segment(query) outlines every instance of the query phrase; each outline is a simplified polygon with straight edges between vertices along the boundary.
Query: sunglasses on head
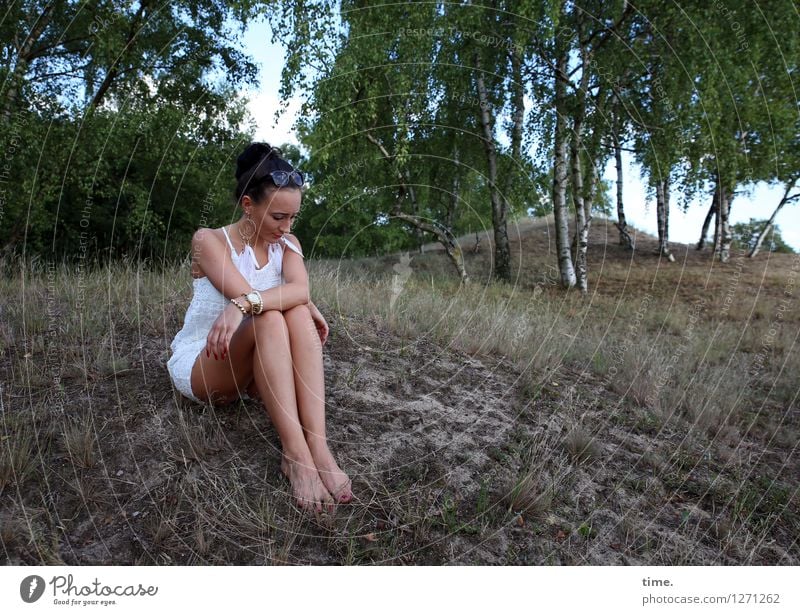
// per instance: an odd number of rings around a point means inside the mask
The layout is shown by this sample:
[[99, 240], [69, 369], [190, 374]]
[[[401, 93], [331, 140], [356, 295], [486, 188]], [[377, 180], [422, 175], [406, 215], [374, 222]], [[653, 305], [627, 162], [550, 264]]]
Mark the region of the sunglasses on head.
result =
[[282, 187], [288, 185], [290, 180], [298, 187], [302, 187], [304, 183], [303, 174], [296, 170], [293, 170], [289, 172], [280, 170], [276, 170], [268, 173], [271, 178], [273, 183], [278, 187]]

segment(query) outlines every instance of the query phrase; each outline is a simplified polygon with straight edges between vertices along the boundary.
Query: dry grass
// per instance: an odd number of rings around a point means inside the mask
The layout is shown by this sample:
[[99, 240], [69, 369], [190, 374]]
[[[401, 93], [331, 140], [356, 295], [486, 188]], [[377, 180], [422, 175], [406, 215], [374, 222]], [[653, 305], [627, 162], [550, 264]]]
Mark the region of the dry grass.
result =
[[32, 476], [36, 469], [35, 436], [29, 431], [12, 435], [7, 433], [2, 436], [2, 449], [0, 449], [0, 493], [4, 492], [8, 487], [13, 486], [21, 487]]
[[175, 397], [165, 369], [169, 343], [180, 326], [191, 287], [187, 271], [148, 271], [120, 263], [98, 271], [48, 270], [40, 264], [19, 264], [0, 281], [0, 353], [2, 424], [0, 431], [0, 539], [4, 564], [415, 564], [462, 563], [555, 564], [794, 564], [800, 563], [798, 497], [797, 333], [800, 322], [791, 274], [795, 257], [780, 254], [722, 264], [683, 246], [674, 246], [677, 263], [659, 262], [652, 239], [640, 234], [634, 255], [619, 247], [610, 225], [596, 219], [590, 235], [590, 296], [560, 291], [553, 282], [554, 245], [551, 221], [531, 223], [512, 243], [513, 284], [488, 282], [492, 259], [486, 241], [479, 253], [465, 252], [472, 285], [458, 284], [441, 252], [412, 253], [409, 277], [396, 278], [397, 255], [357, 261], [308, 262], [314, 297], [332, 325], [331, 341], [325, 348], [329, 435], [334, 451], [353, 478], [357, 500], [330, 519], [311, 519], [293, 508], [287, 482], [279, 474], [279, 440], [262, 407], [249, 401], [209, 410]]
[[600, 455], [600, 449], [594, 438], [584, 429], [580, 427], [576, 427], [569, 432], [565, 439], [565, 446], [571, 458], [578, 464], [588, 464], [598, 459]]
[[71, 463], [75, 468], [84, 469], [90, 468], [94, 466], [96, 462], [95, 447], [95, 428], [90, 415], [80, 419], [69, 419], [68, 424], [64, 430], [63, 436], [64, 444], [68, 458]]

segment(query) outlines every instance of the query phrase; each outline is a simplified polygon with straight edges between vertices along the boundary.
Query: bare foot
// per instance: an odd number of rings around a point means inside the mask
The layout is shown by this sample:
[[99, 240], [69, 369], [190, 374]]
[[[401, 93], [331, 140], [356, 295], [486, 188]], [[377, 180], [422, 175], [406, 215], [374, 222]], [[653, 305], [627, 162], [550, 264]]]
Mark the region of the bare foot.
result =
[[306, 510], [313, 510], [317, 512], [322, 512], [324, 508], [328, 513], [333, 513], [335, 509], [335, 503], [322, 481], [312, 459], [295, 461], [282, 454], [281, 470], [287, 478], [292, 486], [293, 495], [299, 508]]
[[320, 477], [325, 486], [332, 495], [337, 503], [344, 504], [349, 503], [352, 499], [352, 484], [348, 476], [340, 469], [326, 445], [317, 450], [312, 449], [312, 455]]

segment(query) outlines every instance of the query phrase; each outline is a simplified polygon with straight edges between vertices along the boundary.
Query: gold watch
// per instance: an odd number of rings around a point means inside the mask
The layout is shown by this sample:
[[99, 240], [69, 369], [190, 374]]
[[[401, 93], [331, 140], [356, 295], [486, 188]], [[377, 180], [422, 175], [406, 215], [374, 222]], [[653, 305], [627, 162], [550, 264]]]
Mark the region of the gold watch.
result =
[[262, 299], [260, 293], [254, 290], [244, 294], [244, 296], [251, 305], [252, 313], [256, 315], [261, 313], [263, 309]]

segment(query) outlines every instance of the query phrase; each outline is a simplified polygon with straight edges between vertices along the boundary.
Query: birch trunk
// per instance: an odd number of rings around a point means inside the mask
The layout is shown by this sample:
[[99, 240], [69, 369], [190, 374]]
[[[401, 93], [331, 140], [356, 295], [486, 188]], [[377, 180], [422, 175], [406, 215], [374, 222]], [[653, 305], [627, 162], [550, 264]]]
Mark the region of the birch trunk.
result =
[[588, 235], [592, 219], [591, 212], [599, 180], [597, 169], [599, 165], [593, 163], [588, 180], [588, 188], [585, 192], [583, 199], [585, 231], [585, 239], [586, 245], [583, 258], [586, 269], [586, 274], [585, 278], [586, 284], [586, 290], [588, 290]]
[[456, 145], [453, 152], [453, 162], [454, 166], [453, 181], [449, 202], [449, 205], [446, 213], [445, 224], [448, 230], [452, 233], [454, 216], [459, 204], [460, 190], [460, 175], [459, 171], [460, 153], [458, 146]]
[[781, 200], [766, 223], [761, 230], [753, 247], [748, 255], [750, 258], [754, 258], [759, 252], [765, 238], [772, 228], [777, 215], [786, 203], [796, 199], [800, 198], [800, 193], [789, 198], [789, 194], [794, 187], [800, 177], [796, 177], [788, 183], [783, 196]]
[[753, 258], [760, 252], [763, 242], [773, 227], [775, 217], [782, 205], [779, 205], [773, 213], [769, 220], [762, 228], [758, 236], [755, 244], [748, 255], [748, 257]]
[[480, 56], [476, 52], [475, 56], [476, 70], [476, 77], [480, 107], [480, 122], [483, 132], [483, 142], [488, 165], [488, 174], [495, 245], [495, 260], [494, 277], [500, 280], [510, 281], [510, 252], [506, 221], [506, 206], [497, 184], [497, 157], [493, 134], [492, 124], [489, 112], [489, 101], [481, 67]]
[[460, 246], [454, 239], [451, 233], [444, 232], [441, 227], [425, 222], [417, 216], [407, 214], [398, 209], [403, 200], [399, 199], [393, 212], [393, 216], [405, 221], [422, 231], [426, 231], [434, 235], [443, 246], [449, 259], [456, 269], [460, 279], [464, 284], [471, 282], [464, 266], [463, 253]]
[[[414, 233], [417, 243], [417, 249], [420, 254], [423, 254], [424, 236], [422, 231], [419, 227], [415, 225], [414, 228]], [[412, 200], [412, 214], [415, 218], [418, 217], [419, 208], [418, 206], [418, 202], [415, 197]], [[407, 179], [409, 174], [406, 174]]]
[[717, 187], [712, 198], [712, 201], [702, 227], [700, 238], [696, 247], [697, 250], [701, 250], [704, 248], [709, 226], [712, 219], [716, 215], [717, 209], [718, 191], [718, 187]]
[[716, 191], [715, 210], [714, 241], [713, 239], [713, 252], [714, 256], [719, 256], [721, 248], [720, 243], [721, 234], [722, 206], [722, 202], [724, 198], [724, 191], [718, 179]]
[[566, 95], [566, 75], [568, 55], [566, 51], [562, 51], [559, 56], [554, 76], [555, 82], [555, 100], [556, 122], [554, 134], [554, 173], [552, 201], [553, 199], [556, 241], [560, 278], [562, 287], [569, 288], [576, 286], [576, 276], [570, 251], [568, 224], [568, 209], [566, 201], [567, 163], [567, 136], [568, 132], [565, 119], [567, 114]]
[[[464, 264], [463, 254], [452, 233], [445, 232], [437, 225], [432, 225], [415, 215], [410, 215], [402, 212], [402, 202], [407, 194], [412, 202], [416, 204], [416, 196], [413, 186], [406, 180], [406, 176], [399, 169], [395, 169], [400, 187], [400, 193], [393, 210], [392, 215], [407, 222], [420, 231], [427, 231], [434, 235], [444, 247], [447, 254], [458, 273], [460, 279], [465, 283], [470, 283]], [[367, 130], [364, 134], [369, 141], [378, 147], [387, 163], [392, 164], [393, 158], [383, 144]]]
[[676, 260], [669, 250], [668, 241], [668, 231], [669, 201], [669, 179], [665, 178], [657, 183], [656, 187], [657, 211], [657, 222], [659, 241], [658, 251], [659, 255], [667, 258], [671, 263]]
[[[523, 135], [524, 109], [524, 87], [522, 71], [522, 64], [519, 49], [514, 47], [510, 55], [511, 59], [512, 70], [510, 87], [512, 91], [512, 117], [513, 123], [511, 131], [511, 147], [510, 151], [511, 159], [515, 170], [521, 161], [521, 148]], [[507, 173], [503, 196], [506, 202], [506, 210], [511, 209], [511, 205], [508, 201], [508, 197], [513, 193], [514, 183], [517, 176], [516, 171]]]
[[732, 191], [724, 185], [720, 187], [719, 211], [718, 220], [719, 238], [718, 243], [719, 247], [718, 254], [721, 262], [726, 262], [729, 260], [732, 237], [729, 221], [731, 203], [732, 199]]
[[[571, 162], [571, 189], [576, 216], [576, 274], [578, 287], [583, 294], [588, 293], [588, 265], [587, 261], [588, 243], [588, 235], [591, 219], [591, 198], [585, 193], [582, 163], [580, 156], [583, 149], [583, 128], [586, 115], [586, 98], [588, 94], [589, 74], [589, 57], [586, 47], [580, 47], [582, 69], [581, 78], [577, 94], [577, 103], [574, 113], [573, 127], [570, 152]], [[593, 143], [588, 143], [590, 153], [594, 151]], [[595, 162], [590, 158], [591, 163]]]
[[616, 129], [613, 134], [615, 159], [617, 177], [616, 182], [616, 198], [618, 221], [616, 225], [619, 231], [619, 244], [624, 246], [629, 249], [634, 249], [633, 239], [627, 229], [626, 217], [624, 212], [623, 193], [623, 181], [622, 150], [618, 132]]
[[588, 234], [589, 226], [589, 218], [586, 213], [584, 198], [583, 175], [580, 157], [581, 145], [582, 118], [577, 117], [573, 125], [573, 136], [571, 140], [570, 154], [571, 162], [571, 190], [576, 219], [576, 245], [575, 265], [577, 286], [583, 294], [588, 292], [587, 267]]

